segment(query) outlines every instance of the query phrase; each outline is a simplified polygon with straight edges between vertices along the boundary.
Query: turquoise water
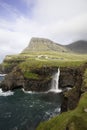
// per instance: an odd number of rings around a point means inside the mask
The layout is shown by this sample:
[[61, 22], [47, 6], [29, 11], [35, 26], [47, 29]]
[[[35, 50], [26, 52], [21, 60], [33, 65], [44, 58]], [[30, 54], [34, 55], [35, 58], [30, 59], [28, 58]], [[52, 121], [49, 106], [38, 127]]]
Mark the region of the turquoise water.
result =
[[34, 130], [41, 121], [47, 120], [56, 115], [60, 113], [60, 108], [62, 100], [62, 96], [61, 94], [45, 93], [25, 93], [21, 90], [20, 89], [13, 92], [10, 96], [10, 94], [7, 96], [3, 94], [0, 95], [0, 130]]

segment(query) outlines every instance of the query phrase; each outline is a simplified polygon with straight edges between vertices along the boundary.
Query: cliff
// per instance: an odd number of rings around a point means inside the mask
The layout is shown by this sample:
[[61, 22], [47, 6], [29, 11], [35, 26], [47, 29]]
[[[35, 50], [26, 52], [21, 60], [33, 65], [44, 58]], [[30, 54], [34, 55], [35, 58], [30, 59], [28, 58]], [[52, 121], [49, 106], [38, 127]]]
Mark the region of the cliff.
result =
[[[86, 130], [87, 128], [87, 64], [84, 64], [86, 65], [79, 69], [84, 72], [82, 73], [84, 74], [79, 73], [81, 74], [80, 77], [76, 76], [78, 77], [78, 81], [76, 81], [76, 83], [74, 87], [68, 91], [65, 91], [64, 94], [64, 98], [61, 108], [62, 114], [59, 115], [49, 120], [39, 124], [39, 125], [36, 130]], [[83, 93], [84, 91], [84, 95]]]
[[[13, 89], [23, 88], [24, 90], [31, 91], [44, 92], [49, 90], [51, 86], [52, 77], [55, 72], [57, 72], [58, 67], [60, 68], [61, 74], [60, 72], [59, 86], [63, 91], [64, 99], [61, 108], [62, 112], [73, 110], [72, 112], [69, 112], [60, 116], [61, 117], [56, 117], [49, 121], [43, 126], [43, 124], [41, 124], [38, 128], [38, 130], [51, 130], [51, 125], [53, 124], [52, 128], [53, 130], [57, 129], [62, 130], [71, 130], [71, 126], [74, 130], [82, 130], [82, 128], [87, 129], [87, 127], [86, 126], [82, 124], [81, 128], [77, 129], [77, 124], [81, 122], [83, 120], [79, 120], [78, 115], [79, 117], [78, 113], [74, 121], [74, 116], [72, 116], [73, 113], [76, 114], [76, 111], [83, 116], [84, 112], [82, 111], [86, 111], [86, 104], [82, 105], [83, 108], [79, 109], [78, 104], [79, 100], [82, 94], [83, 93], [87, 91], [87, 64], [83, 64], [87, 61], [87, 55], [76, 54], [69, 50], [70, 48], [67, 49], [65, 46], [61, 46], [60, 44], [57, 44], [47, 39], [37, 38], [32, 38], [27, 48], [23, 49], [25, 50], [21, 53], [17, 55], [7, 56], [6, 57], [3, 62], [0, 66], [0, 72], [3, 73], [7, 73], [7, 76], [6, 76], [4, 81], [0, 84], [0, 87], [4, 90], [2, 91], [15, 90]], [[66, 119], [64, 127], [63, 124], [59, 122], [61, 122]], [[61, 125], [57, 126], [56, 121]], [[72, 88], [70, 90], [66, 89], [68, 88]], [[82, 117], [84, 119], [83, 124], [85, 120], [85, 119]], [[77, 111], [80, 110], [80, 112]], [[86, 100], [86, 95], [85, 98]], [[75, 120], [77, 119], [78, 121]]]
[[36, 130], [87, 130], [87, 100], [86, 102], [87, 98], [87, 92], [85, 93], [81, 96], [81, 97], [76, 109], [75, 109], [71, 111], [65, 112], [61, 114], [60, 115], [55, 117], [50, 120], [49, 120], [46, 122], [41, 123], [37, 128]]
[[[81, 54], [75, 54], [78, 53], [79, 46], [78, 42], [65, 46], [54, 42], [48, 39], [42, 38], [32, 38], [29, 43], [29, 45], [22, 51], [23, 52], [17, 55], [7, 55], [3, 61], [2, 65], [1, 63], [0, 66], [0, 72], [3, 73], [7, 73], [11, 72], [13, 68], [20, 64], [24, 63], [25, 64], [29, 64], [29, 66], [30, 68], [35, 65], [35, 67], [50, 66], [71, 66], [75, 65], [74, 66], [78, 64], [79, 66], [81, 62], [87, 61], [87, 56], [85, 53], [84, 56]], [[83, 46], [82, 42], [81, 41], [80, 46], [80, 51], [82, 48], [82, 51], [86, 52], [86, 41]], [[77, 53], [76, 50], [74, 54], [74, 50], [71, 49], [73, 48], [77, 48]]]
[[[32, 69], [28, 71], [28, 70], [23, 71], [21, 68], [17, 67], [16, 67], [6, 76], [4, 81], [3, 81], [1, 85], [3, 90], [12, 90], [16, 88], [21, 88], [19, 87], [26, 89], [24, 90], [37, 91], [46, 91], [50, 89], [52, 77], [54, 73], [56, 73], [58, 68], [56, 67], [50, 67], [44, 66], [44, 67]], [[61, 73], [60, 74], [59, 87], [63, 89], [63, 90], [68, 87], [73, 88], [75, 86], [79, 86], [77, 87], [81, 86], [82, 80], [82, 75], [83, 73], [79, 67], [76, 68], [72, 67], [73, 68], [69, 67], [61, 67], [60, 69]]]
[[67, 49], [61, 45], [52, 41], [48, 39], [42, 38], [35, 38], [35, 37], [31, 39], [29, 44], [27, 48], [24, 49], [22, 53], [29, 53], [31, 51], [36, 51], [34, 52], [39, 51], [43, 51], [41, 52], [46, 51], [54, 51], [63, 52], [63, 51], [67, 52]]

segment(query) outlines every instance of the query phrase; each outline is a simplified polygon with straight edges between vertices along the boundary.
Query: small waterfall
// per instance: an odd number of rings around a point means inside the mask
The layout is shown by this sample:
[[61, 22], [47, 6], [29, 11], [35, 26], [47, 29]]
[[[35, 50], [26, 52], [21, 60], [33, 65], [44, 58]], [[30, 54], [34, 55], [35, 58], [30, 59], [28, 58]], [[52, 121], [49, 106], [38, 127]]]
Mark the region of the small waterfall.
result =
[[57, 73], [53, 76], [51, 89], [50, 91], [52, 91], [58, 93], [62, 92], [61, 88], [60, 90], [59, 87], [59, 78], [60, 74], [60, 70], [59, 67]]

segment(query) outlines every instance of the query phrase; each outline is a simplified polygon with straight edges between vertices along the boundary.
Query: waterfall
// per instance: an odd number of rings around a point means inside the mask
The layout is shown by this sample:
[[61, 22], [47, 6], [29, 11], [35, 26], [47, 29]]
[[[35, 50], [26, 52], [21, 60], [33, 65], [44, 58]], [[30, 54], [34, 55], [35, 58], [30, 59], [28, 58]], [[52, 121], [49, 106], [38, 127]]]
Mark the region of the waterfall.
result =
[[56, 74], [55, 73], [52, 80], [52, 84], [50, 92], [51, 91], [58, 93], [62, 92], [61, 88], [60, 90], [59, 87], [59, 79], [60, 73], [60, 69], [58, 67], [58, 70]]

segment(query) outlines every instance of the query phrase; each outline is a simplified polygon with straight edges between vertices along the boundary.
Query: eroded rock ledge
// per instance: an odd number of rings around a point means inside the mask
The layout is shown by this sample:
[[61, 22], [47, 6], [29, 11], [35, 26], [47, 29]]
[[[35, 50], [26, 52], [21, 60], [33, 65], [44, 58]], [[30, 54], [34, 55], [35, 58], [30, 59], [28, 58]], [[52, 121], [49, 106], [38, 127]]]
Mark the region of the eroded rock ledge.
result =
[[[47, 67], [45, 66], [39, 69], [36, 69], [32, 70], [33, 75], [34, 74], [37, 74], [39, 78], [37, 79], [30, 78], [26, 78], [24, 74], [20, 68], [16, 67], [6, 76], [4, 81], [2, 82], [1, 86], [3, 90], [3, 91], [12, 90], [19, 88], [24, 88], [24, 90], [30, 91], [34, 91], [41, 92], [48, 91], [51, 87], [52, 75], [57, 72], [58, 67]], [[82, 92], [81, 93], [82, 80], [83, 74], [86, 67], [86, 64], [85, 66], [74, 68], [76, 67], [61, 67], [60, 70], [61, 71], [60, 76], [59, 83], [59, 87], [63, 89], [64, 93], [64, 99], [62, 107], [61, 106], [62, 112], [73, 109], [76, 107], [79, 100], [80, 96]], [[66, 90], [67, 87], [72, 88], [71, 90], [67, 91]]]
[[[26, 78], [24, 74], [20, 68], [16, 67], [5, 77], [5, 79], [2, 83], [1, 85], [3, 90], [12, 90], [16, 88], [20, 88], [21, 87], [27, 90], [36, 91], [46, 91], [50, 89], [52, 77], [54, 73], [56, 73], [58, 68], [56, 67], [43, 67], [39, 69], [35, 69], [31, 71], [33, 75], [34, 74], [37, 74], [38, 76], [38, 78], [34, 79], [30, 77], [28, 78]], [[82, 77], [83, 71], [80, 67], [76, 68], [66, 67], [62, 67], [60, 68], [61, 74], [60, 72], [59, 87], [63, 89], [64, 89], [68, 87], [72, 88], [78, 86], [78, 87], [81, 86], [82, 81]]]

